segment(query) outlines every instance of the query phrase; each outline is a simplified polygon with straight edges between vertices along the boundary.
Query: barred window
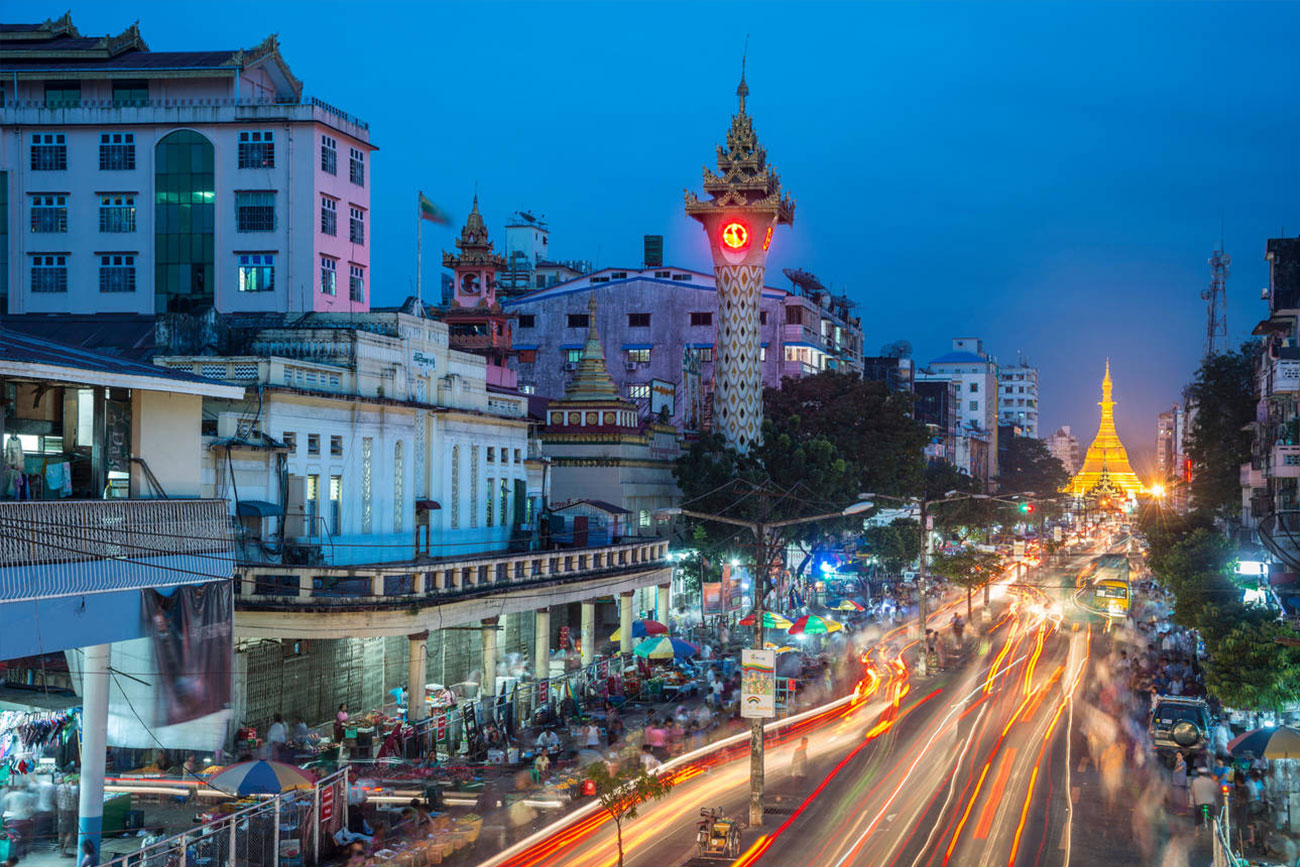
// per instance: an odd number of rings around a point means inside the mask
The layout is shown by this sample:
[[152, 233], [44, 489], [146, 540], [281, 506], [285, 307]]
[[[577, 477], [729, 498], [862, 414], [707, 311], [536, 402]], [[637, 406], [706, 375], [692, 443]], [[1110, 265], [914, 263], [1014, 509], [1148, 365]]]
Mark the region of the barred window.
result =
[[66, 139], [64, 134], [47, 134], [32, 134], [31, 139], [30, 167], [32, 171], [54, 170], [67, 170], [67, 160]]
[[117, 293], [134, 292], [136, 288], [136, 275], [134, 255], [112, 254], [100, 256], [99, 285], [99, 292], [104, 293]]
[[365, 155], [363, 151], [355, 148], [350, 148], [349, 175], [352, 183], [362, 186], [365, 184], [365, 165], [364, 161]]
[[352, 244], [365, 244], [365, 227], [364, 222], [365, 212], [357, 208], [349, 208], [350, 214], [350, 220], [349, 239]]
[[364, 268], [356, 265], [350, 265], [350, 281], [349, 279], [350, 299], [353, 302], [363, 302], [365, 299]]
[[237, 285], [240, 292], [261, 292], [274, 290], [275, 254], [243, 254], [238, 257]]
[[37, 254], [30, 257], [31, 289], [32, 293], [66, 293], [68, 284], [67, 267], [67, 255], [60, 255]]
[[32, 232], [41, 233], [67, 233], [67, 207], [65, 195], [54, 195], [30, 195], [31, 210], [30, 227]]
[[133, 133], [101, 133], [99, 147], [99, 170], [135, 170], [135, 146]]
[[238, 167], [242, 169], [253, 168], [275, 168], [275, 156], [274, 135], [273, 131], [244, 131], [239, 133], [238, 156]]
[[321, 232], [326, 235], [333, 236], [337, 236], [337, 201], [328, 197], [322, 195], [321, 202]]
[[100, 197], [99, 220], [99, 231], [103, 233], [124, 233], [136, 231], [136, 215], [135, 196], [124, 194], [107, 194]]
[[648, 400], [651, 396], [650, 392], [651, 388], [649, 383], [629, 383], [628, 387], [629, 391], [629, 398], [635, 400]]
[[337, 295], [337, 264], [335, 259], [328, 257], [322, 256], [320, 269], [321, 275], [321, 293], [333, 296]]
[[274, 191], [236, 193], [237, 232], [266, 232], [275, 230], [275, 201], [276, 195]]
[[335, 139], [329, 136], [321, 135], [321, 170], [332, 175], [337, 175], [337, 143]]

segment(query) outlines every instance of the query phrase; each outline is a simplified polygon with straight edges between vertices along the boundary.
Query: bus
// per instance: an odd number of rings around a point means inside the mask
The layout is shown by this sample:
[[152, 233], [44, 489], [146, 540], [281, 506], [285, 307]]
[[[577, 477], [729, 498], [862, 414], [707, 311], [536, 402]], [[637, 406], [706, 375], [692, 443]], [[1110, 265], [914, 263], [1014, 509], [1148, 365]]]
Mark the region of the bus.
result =
[[1130, 569], [1128, 556], [1121, 554], [1106, 554], [1094, 559], [1078, 576], [1076, 599], [1082, 606], [1110, 618], [1120, 619], [1128, 616], [1131, 600]]

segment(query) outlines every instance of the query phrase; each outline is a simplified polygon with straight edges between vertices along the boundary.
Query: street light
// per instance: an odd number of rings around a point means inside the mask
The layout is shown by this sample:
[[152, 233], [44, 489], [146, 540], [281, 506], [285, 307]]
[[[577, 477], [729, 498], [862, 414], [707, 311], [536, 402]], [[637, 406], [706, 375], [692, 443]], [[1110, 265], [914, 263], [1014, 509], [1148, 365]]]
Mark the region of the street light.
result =
[[[774, 521], [754, 521], [672, 507], [655, 510], [655, 520], [665, 520], [677, 516], [683, 516], [748, 528], [755, 536], [759, 556], [756, 560], [753, 615], [754, 621], [754, 633], [753, 648], [762, 650], [764, 642], [764, 610], [770, 564], [772, 559], [770, 531], [797, 525], [861, 514], [875, 507], [870, 495], [860, 495], [859, 500], [839, 511], [799, 518]], [[764, 799], [764, 730], [762, 717], [751, 720], [751, 754], [749, 826], [763, 825]]]

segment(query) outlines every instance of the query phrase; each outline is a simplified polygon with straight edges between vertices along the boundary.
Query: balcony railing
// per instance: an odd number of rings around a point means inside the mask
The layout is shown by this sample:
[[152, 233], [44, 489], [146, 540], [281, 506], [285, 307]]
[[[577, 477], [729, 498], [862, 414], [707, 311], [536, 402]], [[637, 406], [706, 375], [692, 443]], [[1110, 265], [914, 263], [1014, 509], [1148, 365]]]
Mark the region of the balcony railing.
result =
[[82, 99], [70, 104], [48, 105], [44, 100], [23, 100], [11, 102], [0, 108], [0, 123], [29, 125], [118, 123], [263, 121], [276, 119], [315, 120], [343, 130], [363, 140], [368, 139], [368, 123], [321, 100], [304, 95], [299, 101], [280, 101], [265, 99], [203, 97], [159, 100], [135, 100], [123, 101]]
[[668, 541], [656, 537], [604, 547], [562, 549], [441, 561], [347, 567], [242, 565], [236, 568], [236, 599], [241, 607], [257, 604], [349, 607], [357, 604], [407, 606], [423, 601], [431, 603], [463, 595], [502, 591], [539, 583], [562, 582], [622, 572], [640, 571], [667, 566]]
[[228, 506], [224, 500], [83, 500], [75, 501], [0, 501], [0, 603], [229, 579], [233, 566], [233, 550]]

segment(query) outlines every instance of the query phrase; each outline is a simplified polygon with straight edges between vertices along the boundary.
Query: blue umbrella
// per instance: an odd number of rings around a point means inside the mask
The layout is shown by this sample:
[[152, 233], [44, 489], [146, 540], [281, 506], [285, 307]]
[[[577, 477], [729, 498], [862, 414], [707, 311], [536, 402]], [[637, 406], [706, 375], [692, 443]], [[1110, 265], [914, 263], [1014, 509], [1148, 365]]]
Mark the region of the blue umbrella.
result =
[[636, 655], [651, 659], [687, 658], [698, 654], [699, 650], [696, 646], [680, 639], [662, 635], [647, 639], [634, 647], [633, 651]]
[[311, 786], [315, 780], [314, 776], [295, 766], [278, 762], [255, 761], [234, 764], [212, 778], [208, 783], [214, 788], [239, 796], [259, 794], [279, 794], [288, 789], [303, 785]]

